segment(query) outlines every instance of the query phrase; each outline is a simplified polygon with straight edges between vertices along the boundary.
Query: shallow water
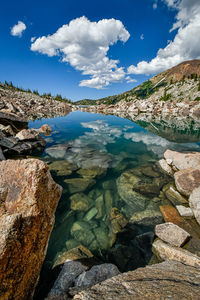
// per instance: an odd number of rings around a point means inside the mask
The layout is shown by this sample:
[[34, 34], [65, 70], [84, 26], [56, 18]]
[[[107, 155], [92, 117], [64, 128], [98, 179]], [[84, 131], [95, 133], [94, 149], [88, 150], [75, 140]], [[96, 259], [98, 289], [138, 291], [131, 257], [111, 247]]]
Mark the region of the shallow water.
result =
[[[54, 180], [63, 187], [63, 193], [57, 209], [55, 225], [50, 239], [42, 277], [43, 285], [51, 271], [52, 267], [62, 262], [63, 258], [69, 250], [80, 245], [91, 251], [99, 260], [112, 262], [118, 266], [121, 271], [131, 270], [149, 263], [152, 257], [151, 244], [154, 237], [154, 224], [163, 220], [158, 206], [168, 203], [160, 191], [171, 179], [163, 175], [156, 165], [156, 161], [162, 157], [166, 149], [181, 151], [200, 151], [199, 136], [199, 131], [195, 130], [195, 139], [192, 138], [192, 134], [187, 132], [182, 128], [169, 131], [163, 130], [163, 126], [153, 125], [146, 122], [139, 122], [143, 127], [127, 119], [109, 115], [101, 115], [78, 111], [71, 113], [65, 117], [59, 117], [52, 119], [30, 122], [29, 127], [38, 128], [45, 123], [49, 124], [52, 129], [52, 136], [46, 137], [47, 145], [41, 158], [48, 163]], [[184, 143], [180, 143], [182, 134]], [[140, 221], [146, 217], [146, 223]], [[152, 215], [156, 215], [154, 219], [150, 219]], [[179, 143], [176, 143], [176, 133]], [[150, 132], [142, 127], [149, 128]]]

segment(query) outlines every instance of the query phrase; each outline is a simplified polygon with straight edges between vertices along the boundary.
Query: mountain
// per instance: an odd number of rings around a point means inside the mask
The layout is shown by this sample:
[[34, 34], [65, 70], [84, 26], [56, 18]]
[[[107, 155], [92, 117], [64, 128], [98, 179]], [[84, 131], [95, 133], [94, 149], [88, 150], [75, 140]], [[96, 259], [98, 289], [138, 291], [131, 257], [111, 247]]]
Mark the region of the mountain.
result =
[[[110, 105], [115, 104], [121, 100], [125, 100], [126, 102], [133, 101], [137, 99], [147, 99], [152, 100], [152, 99], [168, 101], [179, 100], [177, 101], [190, 100], [200, 100], [199, 94], [200, 88], [200, 60], [192, 60], [183, 62], [178, 65], [155, 76], [138, 86], [126, 92], [120, 94], [107, 97], [96, 100], [90, 100], [87, 105], [90, 105], [91, 101], [93, 101], [92, 105], [93, 104], [105, 104]], [[86, 102], [79, 101], [74, 104], [82, 105]]]

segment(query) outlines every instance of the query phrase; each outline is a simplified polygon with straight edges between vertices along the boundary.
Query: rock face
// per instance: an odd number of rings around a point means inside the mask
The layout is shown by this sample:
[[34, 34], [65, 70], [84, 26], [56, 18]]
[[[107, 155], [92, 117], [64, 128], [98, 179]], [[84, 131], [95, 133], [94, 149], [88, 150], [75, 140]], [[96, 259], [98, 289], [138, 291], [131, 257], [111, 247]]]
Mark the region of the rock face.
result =
[[191, 208], [198, 223], [200, 224], [200, 185], [198, 188], [194, 189], [192, 193], [189, 198], [189, 203]]
[[187, 169], [176, 172], [174, 175], [175, 182], [177, 190], [181, 193], [186, 196], [189, 196], [195, 188], [199, 187], [200, 183], [200, 169], [196, 169], [190, 168], [191, 169]]
[[164, 154], [164, 156], [166, 160], [171, 160], [172, 162], [170, 163], [178, 169], [178, 170], [182, 170], [190, 168], [194, 168], [196, 169], [200, 168], [200, 153], [196, 152], [190, 153], [180, 153], [175, 151], [167, 150]]
[[177, 261], [190, 266], [197, 267], [199, 268], [199, 272], [200, 270], [200, 257], [184, 249], [178, 247], [172, 246], [158, 239], [153, 244], [153, 250], [157, 256], [158, 255], [162, 260], [172, 260]]
[[200, 281], [200, 270], [196, 268], [184, 265], [180, 263], [172, 261], [167, 261], [162, 263], [139, 269], [113, 277], [101, 283], [96, 285], [89, 289], [81, 292], [74, 297], [74, 299], [81, 300], [89, 300], [125, 299], [127, 300], [138, 299], [151, 299], [149, 300], [161, 299], [188, 300], [199, 299]]
[[183, 246], [186, 241], [190, 238], [190, 234], [189, 234], [184, 230], [178, 226], [170, 222], [167, 223], [156, 225], [155, 230], [156, 235], [161, 239], [166, 242], [174, 246], [180, 247]]
[[0, 162], [0, 190], [1, 188], [0, 198], [1, 203], [0, 210], [0, 230], [1, 234], [0, 247], [0, 284], [1, 288], [0, 295], [0, 299], [14, 299], [18, 300], [31, 299], [39, 277], [40, 271], [46, 252], [48, 240], [54, 223], [54, 214], [62, 189], [53, 180], [46, 164], [41, 161], [34, 159], [28, 159], [26, 160], [9, 160]]

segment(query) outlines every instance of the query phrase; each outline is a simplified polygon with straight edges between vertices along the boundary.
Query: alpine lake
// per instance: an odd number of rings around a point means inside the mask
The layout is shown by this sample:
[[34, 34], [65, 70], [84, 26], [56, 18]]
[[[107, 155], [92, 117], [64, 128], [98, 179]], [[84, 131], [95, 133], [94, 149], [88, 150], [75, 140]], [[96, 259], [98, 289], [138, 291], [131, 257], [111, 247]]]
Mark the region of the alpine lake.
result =
[[64, 117], [58, 117], [51, 119], [44, 119], [29, 122], [29, 128], [37, 128], [46, 123], [52, 128], [51, 136], [44, 137], [47, 143], [45, 150], [39, 158], [46, 162], [49, 166], [53, 179], [62, 186], [63, 192], [56, 211], [54, 228], [51, 235], [37, 293], [42, 300], [48, 292], [57, 275], [59, 267], [67, 259], [86, 259], [88, 264], [96, 264], [106, 262], [110, 262], [116, 265], [122, 273], [155, 262], [155, 257], [152, 252], [151, 248], [154, 237], [154, 225], [164, 222], [160, 209], [160, 205], [172, 205], [163, 191], [173, 182], [171, 178], [160, 170], [157, 163], [167, 149], [179, 151], [200, 151], [200, 127], [192, 120], [186, 119], [184, 124], [177, 125], [169, 124], [165, 121], [149, 122], [144, 118], [139, 120], [132, 120], [117, 116], [75, 111]]

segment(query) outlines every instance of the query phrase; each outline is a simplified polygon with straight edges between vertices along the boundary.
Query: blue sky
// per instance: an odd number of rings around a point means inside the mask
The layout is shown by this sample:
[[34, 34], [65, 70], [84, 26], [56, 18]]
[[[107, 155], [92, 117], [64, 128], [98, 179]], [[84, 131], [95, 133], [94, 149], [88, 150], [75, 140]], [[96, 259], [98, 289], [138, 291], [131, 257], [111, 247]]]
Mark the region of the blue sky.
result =
[[0, 81], [11, 81], [16, 85], [26, 88], [37, 89], [41, 93], [45, 92], [58, 93], [73, 100], [88, 98], [96, 99], [128, 90], [139, 84], [153, 75], [187, 59], [200, 58], [200, 0], [106, 0], [85, 1], [73, 0], [42, 0], [16, 1], [1, 2], [0, 21], [0, 36], [1, 40], [0, 55]]

